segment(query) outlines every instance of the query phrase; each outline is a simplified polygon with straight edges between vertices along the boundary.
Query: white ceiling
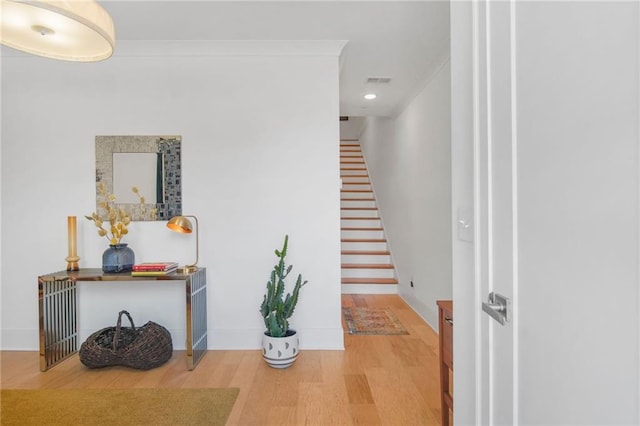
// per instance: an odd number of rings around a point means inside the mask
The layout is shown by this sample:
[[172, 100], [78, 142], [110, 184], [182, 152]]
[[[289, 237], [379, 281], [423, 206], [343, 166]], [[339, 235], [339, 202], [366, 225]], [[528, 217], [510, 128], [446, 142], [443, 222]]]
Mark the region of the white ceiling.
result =
[[[115, 24], [117, 40], [348, 40], [342, 53], [340, 77], [340, 114], [352, 116], [392, 116], [404, 106], [448, 57], [449, 47], [449, 1], [241, 1], [130, 1], [104, 0], [100, 2], [111, 15]], [[392, 77], [391, 83], [370, 88], [366, 83], [368, 77]], [[376, 91], [378, 98], [368, 102], [361, 96], [370, 89]]]

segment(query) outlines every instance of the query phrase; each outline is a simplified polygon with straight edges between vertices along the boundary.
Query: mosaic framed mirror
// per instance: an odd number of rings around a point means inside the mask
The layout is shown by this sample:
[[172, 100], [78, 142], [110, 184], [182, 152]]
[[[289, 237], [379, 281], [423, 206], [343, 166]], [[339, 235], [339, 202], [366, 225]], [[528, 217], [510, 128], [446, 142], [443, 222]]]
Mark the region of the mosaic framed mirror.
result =
[[99, 204], [103, 196], [100, 191], [115, 196], [115, 206], [124, 210], [133, 221], [165, 221], [174, 216], [182, 214], [181, 183], [181, 136], [96, 136], [95, 141], [96, 167], [96, 212], [101, 215], [105, 214], [105, 209]]

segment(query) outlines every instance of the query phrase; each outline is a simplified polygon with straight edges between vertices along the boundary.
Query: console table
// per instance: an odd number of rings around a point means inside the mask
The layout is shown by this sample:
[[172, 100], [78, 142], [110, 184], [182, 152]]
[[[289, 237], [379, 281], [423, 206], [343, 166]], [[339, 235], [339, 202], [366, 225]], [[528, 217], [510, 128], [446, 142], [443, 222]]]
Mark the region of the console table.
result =
[[61, 271], [38, 277], [39, 323], [39, 343], [40, 371], [46, 371], [78, 351], [78, 315], [77, 282], [106, 282], [110, 281], [129, 282], [133, 285], [143, 281], [172, 281], [184, 283], [186, 294], [186, 350], [187, 368], [192, 371], [207, 351], [207, 308], [206, 285], [206, 268], [200, 268], [189, 274], [176, 273], [162, 276], [149, 276], [135, 277], [127, 273], [117, 273], [111, 274], [103, 273], [101, 269], [81, 269], [77, 271]]

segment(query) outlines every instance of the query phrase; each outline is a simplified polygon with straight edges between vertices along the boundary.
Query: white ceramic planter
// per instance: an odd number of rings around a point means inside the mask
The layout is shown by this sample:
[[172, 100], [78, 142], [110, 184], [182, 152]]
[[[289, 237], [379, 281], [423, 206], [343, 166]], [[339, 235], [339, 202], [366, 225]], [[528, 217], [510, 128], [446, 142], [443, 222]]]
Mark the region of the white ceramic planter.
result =
[[299, 351], [299, 340], [297, 334], [294, 330], [289, 330], [290, 335], [283, 337], [273, 337], [269, 336], [265, 333], [262, 340], [263, 352], [263, 358], [268, 365], [274, 368], [286, 368], [292, 365], [298, 357]]

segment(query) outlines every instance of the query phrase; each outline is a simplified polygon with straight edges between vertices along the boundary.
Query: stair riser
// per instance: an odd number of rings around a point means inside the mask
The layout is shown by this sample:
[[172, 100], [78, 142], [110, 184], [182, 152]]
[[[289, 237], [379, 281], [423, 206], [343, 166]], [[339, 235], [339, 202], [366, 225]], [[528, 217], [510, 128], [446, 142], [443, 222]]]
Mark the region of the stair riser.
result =
[[381, 263], [379, 264], [391, 263], [390, 255], [346, 255], [342, 254], [341, 259], [342, 263], [359, 264], [372, 264]]
[[[377, 206], [376, 205], [375, 201], [371, 201], [351, 200], [342, 200], [341, 203], [341, 207], [348, 208], [374, 208]], [[359, 197], [362, 198], [364, 197]]]
[[343, 284], [341, 288], [342, 288], [342, 294], [368, 294], [366, 295], [375, 294], [398, 294], [398, 286], [396, 285], [363, 284]]
[[[362, 239], [380, 239], [384, 238], [382, 231], [356, 230], [341, 230], [341, 238], [348, 239], [355, 239], [353, 238]], [[343, 246], [342, 249], [348, 249]]]
[[341, 246], [343, 250], [349, 250], [372, 251], [387, 251], [388, 247], [386, 242], [375, 243], [369, 242], [342, 242]]
[[366, 190], [370, 191], [372, 188], [370, 184], [351, 184], [344, 182], [342, 184], [342, 189], [347, 190]]
[[343, 200], [347, 199], [360, 198], [368, 198], [372, 197], [372, 192], [351, 192], [347, 191], [345, 192], [341, 192], [341, 199]]
[[341, 171], [341, 175], [342, 177], [351, 176], [363, 176], [368, 177], [368, 172], [364, 169], [360, 170], [345, 170]]
[[342, 227], [366, 228], [377, 227], [381, 227], [381, 223], [379, 219], [364, 219], [348, 220], [342, 219], [341, 221]]
[[345, 278], [394, 278], [395, 274], [394, 269], [348, 269], [342, 268], [342, 277]]
[[370, 184], [370, 182], [368, 176], [345, 176], [341, 177], [343, 185], [355, 183], [365, 183]]
[[340, 167], [341, 173], [347, 172], [350, 171], [358, 171], [360, 172], [365, 171], [366, 173], [367, 169], [363, 162], [361, 163], [357, 163], [355, 164], [351, 163], [349, 164], [341, 164]]
[[362, 158], [362, 152], [360, 151], [341, 151], [340, 153], [340, 157], [341, 159], [350, 158]]
[[342, 218], [353, 217], [368, 217], [375, 218], [379, 217], [379, 213], [377, 209], [375, 210], [341, 210], [341, 216]]

